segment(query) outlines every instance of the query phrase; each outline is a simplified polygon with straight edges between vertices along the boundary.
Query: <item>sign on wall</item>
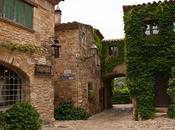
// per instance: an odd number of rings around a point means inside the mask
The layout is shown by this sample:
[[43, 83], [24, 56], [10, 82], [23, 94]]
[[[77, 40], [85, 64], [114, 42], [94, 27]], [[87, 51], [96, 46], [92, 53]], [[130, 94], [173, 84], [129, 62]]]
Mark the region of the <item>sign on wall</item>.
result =
[[47, 65], [40, 64], [36, 64], [35, 67], [35, 75], [38, 76], [51, 76], [51, 66]]
[[74, 73], [73, 75], [71, 70], [64, 70], [64, 72], [60, 74], [59, 79], [62, 80], [74, 80], [75, 79], [75, 75]]

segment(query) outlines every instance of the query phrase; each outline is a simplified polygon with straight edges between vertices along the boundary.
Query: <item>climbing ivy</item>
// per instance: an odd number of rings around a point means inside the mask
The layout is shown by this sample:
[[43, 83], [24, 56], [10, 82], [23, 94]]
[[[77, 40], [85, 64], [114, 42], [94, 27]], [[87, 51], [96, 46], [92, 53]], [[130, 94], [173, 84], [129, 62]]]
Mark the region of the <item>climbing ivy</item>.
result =
[[95, 45], [97, 46], [97, 50], [100, 56], [102, 55], [102, 39], [97, 35], [98, 34], [94, 32], [93, 37]]
[[[102, 45], [102, 57], [101, 61], [102, 63], [102, 69], [103, 73], [107, 73], [112, 71], [117, 65], [124, 63], [124, 59], [125, 55], [124, 57], [125, 52], [124, 54], [125, 47], [124, 40], [116, 40], [110, 41], [110, 40], [108, 41], [104, 41]], [[118, 50], [117, 55], [118, 56], [109, 56], [109, 47], [112, 46], [117, 47]]]
[[23, 44], [15, 43], [5, 42], [1, 42], [0, 44], [0, 48], [4, 48], [8, 49], [12, 51], [16, 51], [24, 53], [28, 53], [33, 54], [37, 53], [41, 50], [39, 48], [33, 45], [29, 44]]
[[[174, 92], [175, 86], [175, 80], [171, 78], [175, 74], [171, 75], [171, 70], [175, 63], [175, 33], [173, 30], [173, 21], [175, 17], [175, 4], [171, 2], [158, 2], [160, 3], [147, 4], [131, 7], [124, 7], [124, 12], [125, 34], [126, 46], [127, 68], [127, 82], [131, 96], [136, 98], [137, 105], [135, 113], [135, 118], [148, 119], [154, 116], [155, 109], [154, 106], [154, 101], [155, 91], [154, 87], [155, 83], [155, 75], [160, 74], [164, 75], [169, 79], [169, 84], [168, 93], [171, 99], [171, 103], [169, 111], [169, 117], [175, 118], [175, 96]], [[159, 32], [157, 35], [145, 36], [144, 33], [144, 24], [145, 18], [149, 18], [158, 22]]]

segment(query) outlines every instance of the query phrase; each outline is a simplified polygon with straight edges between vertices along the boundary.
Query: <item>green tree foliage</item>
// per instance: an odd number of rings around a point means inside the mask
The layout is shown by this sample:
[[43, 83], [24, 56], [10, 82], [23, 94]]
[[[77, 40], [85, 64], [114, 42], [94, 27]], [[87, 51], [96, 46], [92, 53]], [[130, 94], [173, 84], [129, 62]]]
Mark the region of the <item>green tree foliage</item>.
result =
[[130, 98], [129, 91], [126, 85], [126, 78], [124, 77], [119, 77], [121, 78], [117, 78], [113, 79], [113, 84], [112, 82], [113, 86], [112, 85], [113, 89], [112, 92], [113, 94], [112, 99], [112, 103], [115, 104], [126, 104], [130, 103]]

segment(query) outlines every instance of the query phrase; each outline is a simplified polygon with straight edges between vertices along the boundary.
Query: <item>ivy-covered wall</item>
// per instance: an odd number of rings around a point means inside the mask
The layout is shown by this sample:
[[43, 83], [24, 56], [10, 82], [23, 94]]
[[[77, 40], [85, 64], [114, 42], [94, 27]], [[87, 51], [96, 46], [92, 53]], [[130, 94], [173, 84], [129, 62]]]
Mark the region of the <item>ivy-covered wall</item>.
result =
[[[117, 65], [122, 64], [126, 61], [124, 61], [125, 59], [125, 55], [124, 50], [125, 52], [125, 47], [124, 40], [104, 40], [102, 44], [101, 55], [102, 53], [101, 62], [102, 66], [102, 70], [103, 74], [110, 73]], [[110, 46], [117, 47], [117, 56], [109, 56], [109, 48]]]
[[[175, 5], [174, 0], [170, 2], [162, 2], [150, 4], [146, 4], [135, 6], [124, 6], [124, 12], [125, 34], [126, 45], [127, 67], [127, 82], [131, 95], [135, 98], [137, 103], [136, 108], [135, 115], [136, 119], [140, 118], [143, 119], [147, 119], [153, 117], [155, 112], [154, 102], [155, 90], [154, 86], [155, 84], [154, 78], [156, 74], [162, 74], [166, 76], [169, 80], [169, 84], [168, 93], [170, 95], [171, 101], [170, 108], [168, 113], [169, 117], [175, 117], [175, 80], [172, 78], [174, 74], [172, 75], [171, 71], [175, 64], [175, 34], [173, 25], [173, 21], [175, 17]], [[156, 35], [145, 36], [144, 33], [145, 25], [144, 27], [144, 22], [146, 18], [154, 20], [158, 22], [159, 33]]]

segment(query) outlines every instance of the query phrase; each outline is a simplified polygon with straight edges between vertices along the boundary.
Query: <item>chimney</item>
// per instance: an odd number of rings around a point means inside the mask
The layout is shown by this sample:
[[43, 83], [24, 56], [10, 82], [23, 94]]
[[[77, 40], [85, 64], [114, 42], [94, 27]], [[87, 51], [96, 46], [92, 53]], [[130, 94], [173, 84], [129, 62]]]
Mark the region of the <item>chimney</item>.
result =
[[61, 16], [62, 12], [59, 7], [59, 5], [56, 5], [55, 14], [55, 24], [61, 24]]

